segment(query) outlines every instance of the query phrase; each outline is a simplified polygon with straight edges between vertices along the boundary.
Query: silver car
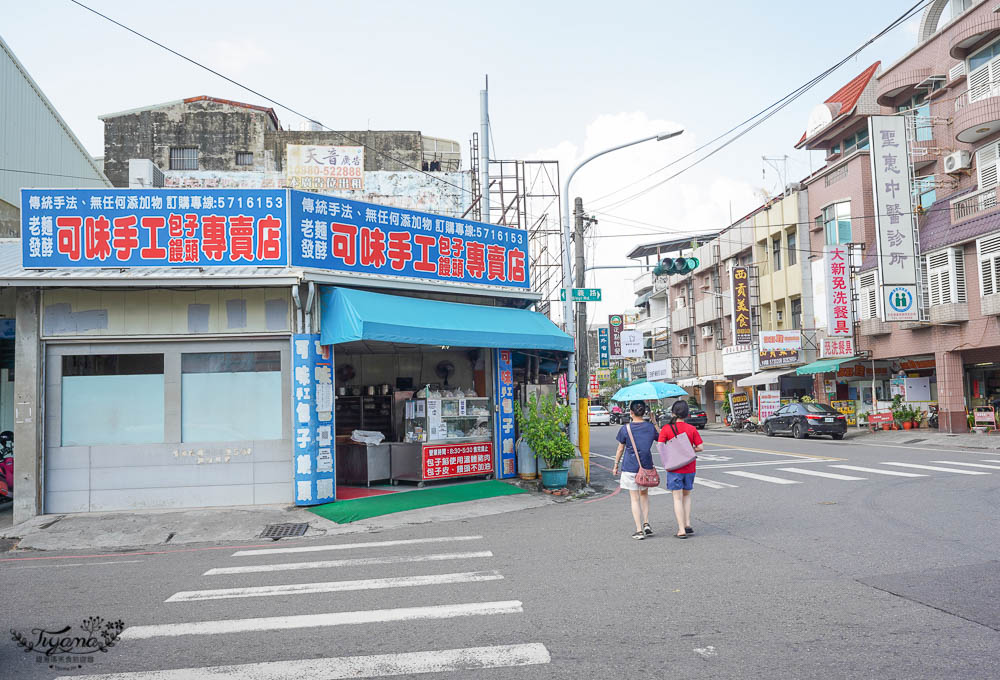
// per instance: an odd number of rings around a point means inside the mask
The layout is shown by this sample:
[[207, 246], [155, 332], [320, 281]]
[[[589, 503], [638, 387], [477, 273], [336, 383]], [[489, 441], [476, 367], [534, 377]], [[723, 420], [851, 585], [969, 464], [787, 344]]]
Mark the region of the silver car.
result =
[[601, 425], [610, 426], [611, 422], [611, 415], [605, 406], [590, 406], [588, 414], [588, 423], [591, 425]]

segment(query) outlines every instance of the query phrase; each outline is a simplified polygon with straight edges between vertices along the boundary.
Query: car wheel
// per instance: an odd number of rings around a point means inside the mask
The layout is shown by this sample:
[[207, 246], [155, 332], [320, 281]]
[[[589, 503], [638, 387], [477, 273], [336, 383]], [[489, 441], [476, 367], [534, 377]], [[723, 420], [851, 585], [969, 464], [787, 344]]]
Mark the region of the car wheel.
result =
[[797, 439], [803, 439], [807, 438], [808, 434], [803, 428], [801, 423], [796, 422], [793, 426], [792, 431], [793, 436]]
[[763, 426], [764, 433], [769, 437], [771, 437], [775, 436], [775, 434], [771, 427], [771, 425], [767, 423], [766, 422]]
[[698, 425], [695, 427], [699, 430], [701, 430], [705, 428], [705, 425]]
[[833, 440], [843, 440], [846, 434], [842, 433], [836, 433], [831, 435]]

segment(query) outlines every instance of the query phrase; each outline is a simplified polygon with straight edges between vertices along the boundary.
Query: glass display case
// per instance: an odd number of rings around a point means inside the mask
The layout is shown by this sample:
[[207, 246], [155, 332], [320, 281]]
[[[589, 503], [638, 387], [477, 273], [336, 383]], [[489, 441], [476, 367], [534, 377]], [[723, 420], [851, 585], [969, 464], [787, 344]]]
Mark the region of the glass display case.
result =
[[494, 470], [493, 449], [492, 403], [490, 398], [474, 396], [437, 397], [433, 395], [429, 398], [416, 398], [405, 401], [403, 443], [392, 445], [392, 479], [399, 480], [423, 481], [472, 476], [492, 476]]

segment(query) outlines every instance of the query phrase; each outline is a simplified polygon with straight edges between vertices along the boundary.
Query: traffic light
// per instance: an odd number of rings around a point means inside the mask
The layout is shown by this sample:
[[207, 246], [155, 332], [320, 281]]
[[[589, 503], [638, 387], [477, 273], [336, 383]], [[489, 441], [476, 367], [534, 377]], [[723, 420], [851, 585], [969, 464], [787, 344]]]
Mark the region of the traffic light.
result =
[[669, 258], [662, 258], [659, 263], [652, 269], [655, 276], [660, 276], [672, 274], [686, 274], [696, 269], [700, 264], [699, 258], [685, 257]]

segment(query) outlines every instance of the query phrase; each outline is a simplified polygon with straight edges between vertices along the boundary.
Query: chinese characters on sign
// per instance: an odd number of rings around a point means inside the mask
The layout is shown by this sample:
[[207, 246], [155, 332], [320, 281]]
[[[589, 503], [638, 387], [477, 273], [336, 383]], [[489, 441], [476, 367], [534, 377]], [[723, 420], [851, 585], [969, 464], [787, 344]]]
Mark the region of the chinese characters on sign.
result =
[[493, 471], [492, 452], [492, 442], [482, 443], [433, 445], [422, 445], [422, 461], [423, 479], [439, 479], [472, 475], [487, 475]]
[[589, 378], [589, 394], [591, 398], [596, 398], [599, 394], [599, 383], [598, 379], [596, 375], [591, 375]]
[[334, 501], [335, 476], [332, 361], [330, 347], [319, 345], [320, 334], [294, 334], [292, 340], [293, 452], [296, 505], [310, 505]]
[[364, 146], [335, 146], [287, 145], [286, 181], [289, 188], [319, 192], [341, 190], [364, 190]]
[[286, 219], [286, 192], [282, 190], [223, 190], [103, 189], [81, 190], [22, 189], [22, 261], [25, 268], [170, 266], [175, 267], [214, 267], [239, 265], [282, 266], [288, 265]]
[[499, 452], [498, 471], [498, 478], [508, 478], [516, 475], [516, 465], [513, 392], [514, 388], [512, 358], [511, 350], [494, 349], [495, 375], [496, 379], [494, 392], [497, 400], [496, 440]]
[[622, 354], [621, 335], [623, 328], [623, 315], [614, 314], [609, 316], [609, 341], [610, 359], [622, 359]]
[[823, 338], [821, 346], [821, 358], [842, 358], [853, 357], [855, 353], [853, 338], [845, 338], [841, 339], [835, 338]]
[[601, 369], [610, 368], [610, 346], [609, 329], [601, 326], [598, 330], [599, 360], [599, 365]]
[[801, 347], [801, 330], [785, 330], [783, 331], [761, 331], [759, 335], [759, 367], [765, 368], [799, 363], [799, 351]]
[[795, 364], [800, 362], [798, 349], [788, 350], [768, 350], [760, 349], [758, 359], [760, 368], [770, 368], [785, 365]]
[[875, 213], [877, 236], [878, 269], [882, 288], [884, 321], [913, 321], [919, 318], [917, 302], [917, 276], [918, 256], [916, 246], [908, 144], [906, 133], [907, 119], [902, 116], [872, 116], [868, 119], [871, 144], [872, 183], [875, 201]]
[[529, 266], [527, 258], [527, 234], [524, 230], [476, 222], [292, 190], [290, 194], [291, 260], [294, 266], [345, 272], [386, 275], [453, 283], [471, 283], [530, 290]]
[[780, 390], [757, 390], [758, 404], [758, 421], [762, 423], [768, 417], [776, 412], [780, 407]]
[[646, 376], [649, 381], [672, 380], [672, 366], [670, 358], [655, 362], [650, 362], [646, 364]]
[[560, 373], [557, 380], [557, 387], [558, 395], [563, 398], [568, 397], [568, 381], [566, 373]]
[[633, 330], [624, 330], [620, 332], [621, 354], [624, 357], [628, 357], [635, 358], [643, 356], [643, 335], [641, 331]]
[[750, 416], [752, 411], [752, 403], [749, 394], [743, 393], [738, 393], [732, 392], [729, 397], [731, 412], [734, 418], [738, 420], [744, 420]]
[[752, 334], [749, 286], [749, 268], [741, 266], [732, 268], [731, 278], [732, 302], [732, 317], [734, 345], [750, 345], [752, 341]]
[[851, 337], [853, 333], [852, 294], [850, 274], [850, 251], [847, 245], [825, 245], [824, 250], [824, 262], [826, 278], [828, 285], [826, 292], [827, 324], [827, 334], [832, 337]]

